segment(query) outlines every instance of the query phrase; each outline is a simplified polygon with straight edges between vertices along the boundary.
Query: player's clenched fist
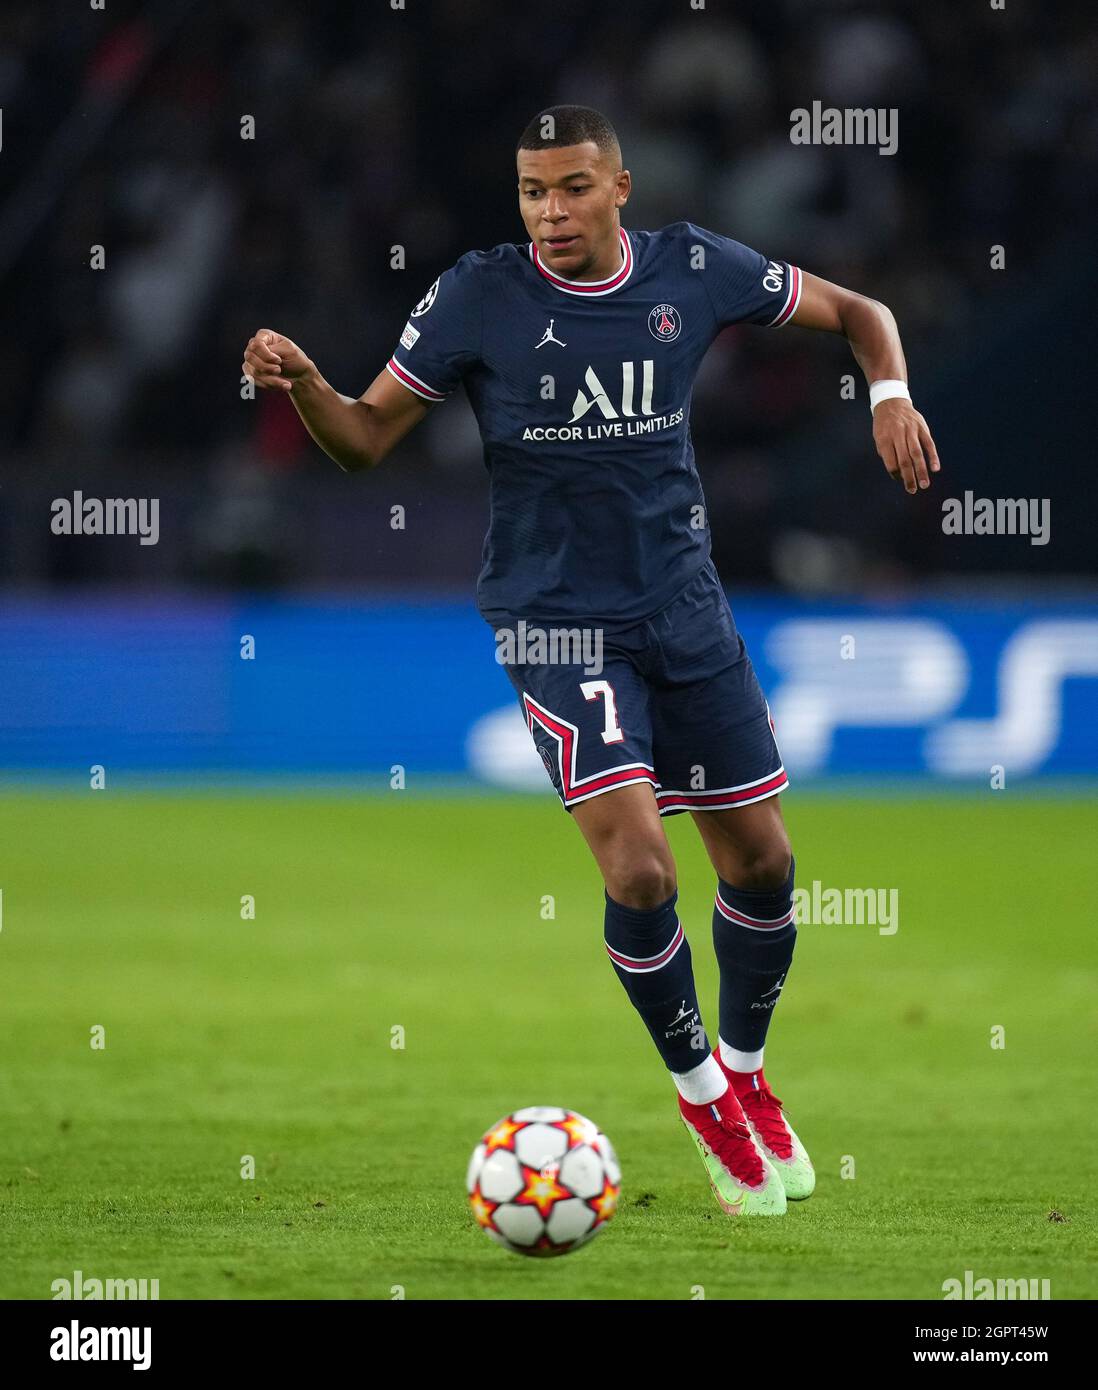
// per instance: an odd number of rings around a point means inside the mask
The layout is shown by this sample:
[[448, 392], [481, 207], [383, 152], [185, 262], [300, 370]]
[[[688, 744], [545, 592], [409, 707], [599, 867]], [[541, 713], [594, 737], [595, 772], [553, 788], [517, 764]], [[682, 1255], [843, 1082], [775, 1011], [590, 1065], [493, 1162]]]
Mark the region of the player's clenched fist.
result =
[[314, 365], [294, 342], [273, 330], [261, 329], [249, 341], [245, 350], [242, 372], [260, 388], [291, 391], [295, 380], [302, 378]]

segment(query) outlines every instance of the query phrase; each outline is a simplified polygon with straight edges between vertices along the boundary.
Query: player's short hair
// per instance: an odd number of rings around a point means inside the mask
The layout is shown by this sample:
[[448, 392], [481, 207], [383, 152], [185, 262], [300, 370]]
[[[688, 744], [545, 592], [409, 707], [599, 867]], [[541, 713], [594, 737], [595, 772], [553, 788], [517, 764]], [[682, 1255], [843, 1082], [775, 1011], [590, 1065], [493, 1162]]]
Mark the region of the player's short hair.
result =
[[557, 146], [570, 146], [593, 141], [602, 153], [620, 158], [620, 143], [612, 125], [605, 115], [593, 108], [577, 105], [559, 105], [543, 109], [532, 118], [519, 137], [516, 150], [535, 149]]

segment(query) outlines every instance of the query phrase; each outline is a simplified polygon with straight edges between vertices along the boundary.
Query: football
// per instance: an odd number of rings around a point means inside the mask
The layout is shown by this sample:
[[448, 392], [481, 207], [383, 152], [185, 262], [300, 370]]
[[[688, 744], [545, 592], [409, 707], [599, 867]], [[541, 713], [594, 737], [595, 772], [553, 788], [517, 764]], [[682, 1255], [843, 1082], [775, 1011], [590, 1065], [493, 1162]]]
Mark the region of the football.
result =
[[587, 1243], [606, 1226], [616, 1210], [621, 1181], [620, 1167], [612, 1145], [593, 1122], [576, 1112], [556, 1107], [529, 1107], [504, 1116], [486, 1132], [472, 1153], [467, 1175], [467, 1193], [477, 1223], [495, 1242], [516, 1253], [539, 1258], [563, 1255]]

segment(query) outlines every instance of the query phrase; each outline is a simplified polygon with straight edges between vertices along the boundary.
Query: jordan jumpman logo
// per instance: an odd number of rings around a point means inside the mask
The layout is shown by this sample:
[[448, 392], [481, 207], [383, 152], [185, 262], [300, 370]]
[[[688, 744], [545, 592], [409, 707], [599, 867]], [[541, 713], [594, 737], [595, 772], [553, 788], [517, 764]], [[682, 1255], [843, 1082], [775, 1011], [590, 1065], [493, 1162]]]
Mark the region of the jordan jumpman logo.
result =
[[566, 348], [567, 344], [563, 342], [554, 335], [553, 330], [554, 319], [550, 319], [549, 324], [541, 341], [535, 346], [535, 350], [549, 343], [553, 343]]

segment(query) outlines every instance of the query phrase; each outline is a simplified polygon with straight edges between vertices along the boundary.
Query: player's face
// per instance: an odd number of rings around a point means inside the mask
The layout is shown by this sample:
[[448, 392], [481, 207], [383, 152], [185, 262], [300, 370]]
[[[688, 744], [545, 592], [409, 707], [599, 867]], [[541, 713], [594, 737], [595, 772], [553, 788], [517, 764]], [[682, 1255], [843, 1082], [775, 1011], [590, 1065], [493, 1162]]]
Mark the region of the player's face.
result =
[[630, 188], [630, 174], [620, 168], [620, 159], [604, 154], [593, 141], [576, 145], [517, 151], [519, 207], [526, 228], [544, 263], [567, 278], [599, 277], [600, 273], [612, 274], [618, 262], [618, 209], [626, 202]]

